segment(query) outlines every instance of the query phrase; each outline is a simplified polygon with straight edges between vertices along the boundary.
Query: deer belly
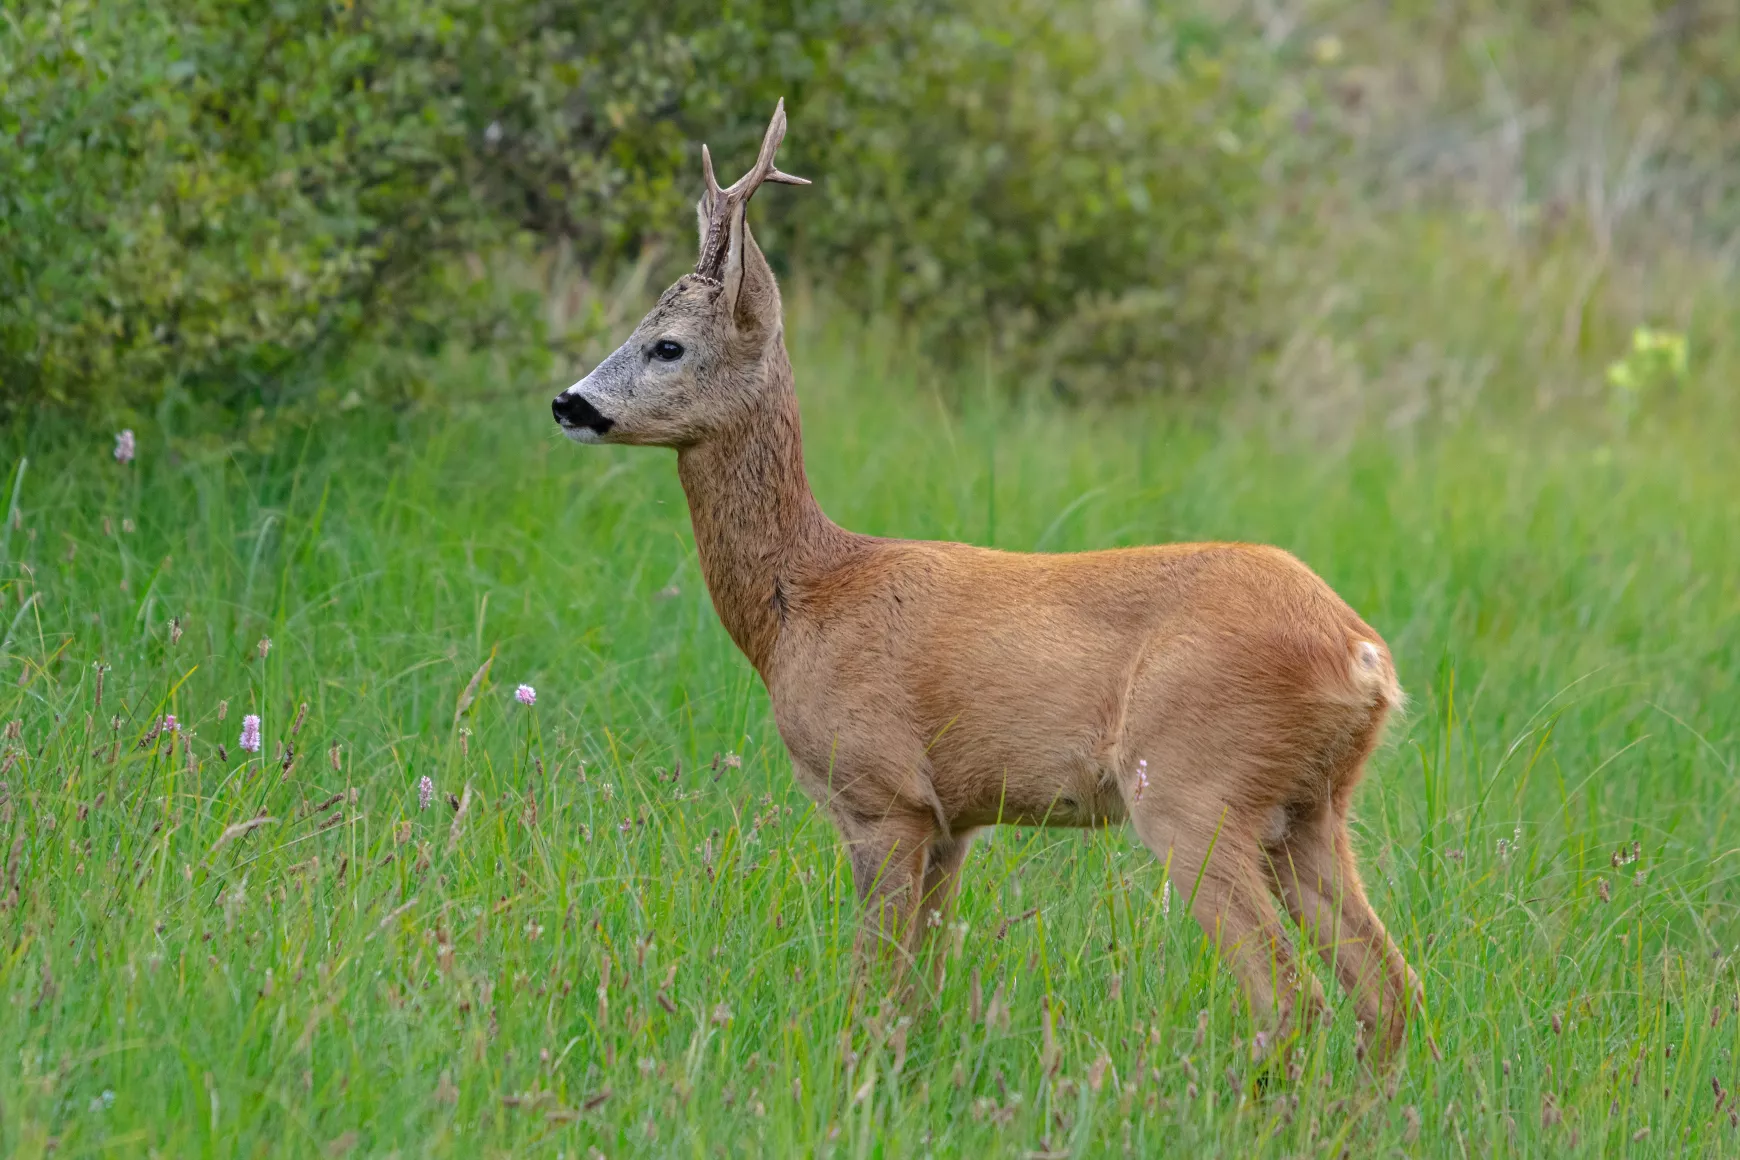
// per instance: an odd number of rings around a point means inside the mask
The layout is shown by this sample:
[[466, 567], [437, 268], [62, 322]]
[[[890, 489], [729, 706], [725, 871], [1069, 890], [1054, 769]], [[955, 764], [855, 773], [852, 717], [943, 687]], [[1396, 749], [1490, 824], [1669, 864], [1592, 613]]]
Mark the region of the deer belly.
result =
[[1111, 769], [1081, 768], [1062, 773], [1014, 775], [999, 787], [996, 800], [982, 803], [978, 809], [970, 811], [974, 825], [995, 823], [1065, 827], [1094, 827], [1120, 824], [1128, 818], [1126, 805]]

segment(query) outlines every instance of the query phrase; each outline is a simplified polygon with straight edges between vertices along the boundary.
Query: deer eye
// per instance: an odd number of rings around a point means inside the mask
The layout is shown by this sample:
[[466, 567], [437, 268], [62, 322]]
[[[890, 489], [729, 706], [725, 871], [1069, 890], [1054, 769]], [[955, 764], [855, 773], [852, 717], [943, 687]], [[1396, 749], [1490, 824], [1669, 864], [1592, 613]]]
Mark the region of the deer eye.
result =
[[652, 345], [650, 352], [651, 357], [660, 361], [673, 362], [681, 358], [684, 352], [683, 346], [675, 341], [667, 340], [661, 340]]

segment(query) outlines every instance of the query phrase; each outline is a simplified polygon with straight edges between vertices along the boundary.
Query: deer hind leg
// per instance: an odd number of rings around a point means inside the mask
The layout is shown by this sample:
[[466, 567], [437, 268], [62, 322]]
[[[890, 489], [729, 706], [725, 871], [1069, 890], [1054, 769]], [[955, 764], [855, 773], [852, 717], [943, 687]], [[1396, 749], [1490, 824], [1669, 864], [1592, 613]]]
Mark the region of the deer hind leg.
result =
[[1326, 803], [1316, 815], [1297, 819], [1267, 851], [1272, 888], [1354, 1002], [1363, 1037], [1373, 1043], [1379, 1063], [1392, 1057], [1405, 1040], [1407, 1019], [1421, 1000], [1421, 984], [1368, 902], [1359, 877], [1346, 826], [1345, 814]]
[[1301, 995], [1309, 991], [1308, 1018], [1321, 1003], [1321, 990], [1315, 979], [1301, 968], [1272, 903], [1260, 869], [1261, 850], [1246, 826], [1227, 811], [1214, 817], [1171, 814], [1152, 797], [1148, 802], [1134, 803], [1133, 814], [1138, 834], [1156, 857], [1169, 862], [1173, 891], [1191, 905], [1192, 913], [1240, 981], [1255, 1017], [1269, 1024], [1277, 1040], [1284, 1040], [1292, 1031]]

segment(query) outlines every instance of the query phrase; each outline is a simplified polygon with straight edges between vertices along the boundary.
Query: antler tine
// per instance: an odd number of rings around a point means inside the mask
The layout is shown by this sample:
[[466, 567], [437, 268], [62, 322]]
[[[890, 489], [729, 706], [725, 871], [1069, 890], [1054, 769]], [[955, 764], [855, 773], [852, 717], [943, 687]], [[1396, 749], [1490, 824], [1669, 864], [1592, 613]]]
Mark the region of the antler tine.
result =
[[702, 146], [703, 167], [707, 193], [716, 199], [722, 192], [716, 178], [708, 147], [704, 142]]
[[787, 118], [781, 97], [766, 132], [754, 167], [725, 191], [726, 196], [747, 200], [764, 181], [786, 184], [801, 185], [810, 184], [808, 180], [783, 173], [774, 166], [775, 156], [786, 132]]
[[695, 269], [696, 274], [717, 281], [726, 263], [731, 216], [740, 211], [761, 184], [768, 181], [791, 185], [809, 185], [810, 181], [780, 171], [774, 166], [775, 155], [785, 133], [787, 121], [782, 97], [778, 103], [763, 140], [756, 164], [751, 170], [727, 188], [719, 188], [707, 145], [702, 146], [706, 194], [700, 210], [704, 219], [699, 257]]

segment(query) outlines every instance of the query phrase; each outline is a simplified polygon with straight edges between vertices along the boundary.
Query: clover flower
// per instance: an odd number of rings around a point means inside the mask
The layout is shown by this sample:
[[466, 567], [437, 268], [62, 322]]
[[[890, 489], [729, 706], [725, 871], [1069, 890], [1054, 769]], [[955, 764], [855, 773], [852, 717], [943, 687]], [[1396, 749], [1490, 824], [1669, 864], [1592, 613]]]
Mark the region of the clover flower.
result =
[[254, 714], [244, 715], [242, 730], [238, 744], [241, 749], [248, 752], [258, 752], [262, 749], [261, 726], [261, 716]]

